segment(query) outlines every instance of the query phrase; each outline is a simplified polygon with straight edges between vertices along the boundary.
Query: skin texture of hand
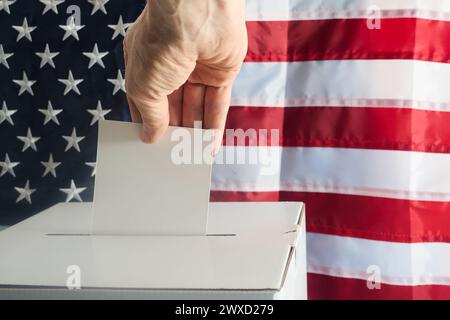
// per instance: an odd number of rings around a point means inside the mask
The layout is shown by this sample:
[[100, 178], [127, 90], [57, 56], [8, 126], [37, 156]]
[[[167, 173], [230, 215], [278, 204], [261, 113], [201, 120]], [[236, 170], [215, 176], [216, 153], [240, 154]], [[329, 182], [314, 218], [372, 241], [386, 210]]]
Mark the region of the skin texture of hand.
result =
[[245, 23], [245, 0], [148, 0], [146, 8], [128, 31], [124, 43], [126, 74], [126, 89], [133, 122], [143, 122], [142, 140], [147, 143], [155, 143], [165, 131], [168, 125], [175, 126], [194, 127], [194, 121], [202, 121], [204, 129], [216, 129], [215, 134], [214, 152], [218, 150], [222, 137], [230, 102], [232, 85], [239, 71], [247, 51], [247, 33]]

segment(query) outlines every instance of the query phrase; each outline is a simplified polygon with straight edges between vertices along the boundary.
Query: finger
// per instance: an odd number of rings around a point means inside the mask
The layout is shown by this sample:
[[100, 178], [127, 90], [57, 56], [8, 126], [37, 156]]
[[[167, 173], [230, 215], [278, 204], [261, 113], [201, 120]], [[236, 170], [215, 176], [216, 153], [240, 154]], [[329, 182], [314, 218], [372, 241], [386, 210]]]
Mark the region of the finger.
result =
[[[156, 100], [152, 99], [151, 100], [143, 98], [144, 95], [137, 96], [141, 98], [134, 99], [127, 93], [127, 99], [131, 118], [134, 123], [143, 123], [143, 125], [140, 136], [142, 141], [145, 143], [154, 143], [164, 134], [169, 124], [168, 99], [165, 97]], [[130, 85], [128, 78], [129, 71], [127, 67], [129, 65], [128, 60], [128, 52], [124, 41], [124, 56], [126, 76], [126, 88], [127, 92]]]
[[131, 98], [127, 97], [128, 105], [131, 118], [132, 122], [137, 123], [141, 123], [143, 122], [140, 113], [137, 108], [135, 103], [133, 102]]
[[174, 126], [181, 126], [182, 124], [182, 116], [183, 96], [184, 86], [183, 86], [171, 93], [168, 98], [169, 104], [169, 110], [170, 120], [169, 125]]
[[195, 66], [195, 60], [186, 57], [181, 53], [168, 47], [162, 47], [155, 44], [159, 43], [157, 38], [153, 39], [148, 38], [152, 35], [148, 30], [146, 20], [143, 18], [133, 24], [132, 29], [127, 32], [126, 39], [127, 39], [126, 46], [127, 64], [125, 80], [125, 88], [130, 101], [131, 109], [134, 118], [140, 117], [135, 111], [136, 108], [143, 122], [141, 138], [145, 143], [155, 143], [165, 133], [170, 121], [170, 113], [169, 109], [168, 96], [184, 84]]
[[221, 87], [213, 87], [209, 86], [206, 90], [205, 98], [204, 115], [204, 128], [209, 129], [215, 129], [213, 152], [214, 156], [219, 150], [221, 145], [227, 117], [228, 112], [231, 100], [231, 86]]
[[170, 117], [169, 114], [168, 101], [167, 97], [166, 97], [156, 101], [147, 102], [137, 101], [135, 105], [138, 111], [142, 120], [143, 125], [141, 133], [141, 140], [145, 143], [149, 143], [149, 144], [157, 142], [164, 134], [166, 130], [169, 125], [169, 121]]
[[194, 121], [203, 121], [203, 116], [205, 93], [205, 86], [201, 84], [194, 84], [187, 82], [184, 87], [183, 101], [182, 120], [182, 125], [185, 127], [194, 127]]
[[[135, 104], [132, 100], [132, 99], [127, 96], [128, 106], [132, 122], [138, 123], [142, 123], [142, 119], [138, 110]], [[126, 70], [128, 62], [128, 56], [126, 42], [124, 39], [123, 44], [124, 62], [125, 66], [125, 70]]]

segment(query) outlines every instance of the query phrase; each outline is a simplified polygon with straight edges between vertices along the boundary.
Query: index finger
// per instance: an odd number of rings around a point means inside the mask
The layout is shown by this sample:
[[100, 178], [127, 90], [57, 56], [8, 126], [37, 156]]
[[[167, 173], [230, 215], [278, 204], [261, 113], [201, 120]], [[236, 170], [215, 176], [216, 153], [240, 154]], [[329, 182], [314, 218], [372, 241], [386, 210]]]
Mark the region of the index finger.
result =
[[227, 116], [229, 109], [231, 101], [231, 94], [232, 88], [231, 86], [219, 87], [215, 87], [209, 86], [206, 90], [205, 98], [204, 113], [204, 129], [213, 129], [216, 131], [214, 137], [214, 146], [213, 153], [216, 154], [219, 150], [222, 142]]

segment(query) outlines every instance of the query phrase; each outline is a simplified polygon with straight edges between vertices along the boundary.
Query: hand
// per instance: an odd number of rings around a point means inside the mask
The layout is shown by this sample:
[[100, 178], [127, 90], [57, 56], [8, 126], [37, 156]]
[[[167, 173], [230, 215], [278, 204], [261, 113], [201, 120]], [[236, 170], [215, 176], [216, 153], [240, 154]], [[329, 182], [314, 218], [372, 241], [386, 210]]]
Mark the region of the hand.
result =
[[168, 125], [177, 126], [194, 127], [194, 121], [202, 121], [204, 129], [215, 129], [214, 149], [216, 153], [220, 146], [230, 103], [232, 86], [247, 52], [247, 35], [245, 23], [245, 0], [148, 0], [146, 8], [128, 31], [124, 43], [126, 74], [126, 89], [133, 122], [143, 122], [142, 140], [147, 143], [154, 143], [165, 131]]

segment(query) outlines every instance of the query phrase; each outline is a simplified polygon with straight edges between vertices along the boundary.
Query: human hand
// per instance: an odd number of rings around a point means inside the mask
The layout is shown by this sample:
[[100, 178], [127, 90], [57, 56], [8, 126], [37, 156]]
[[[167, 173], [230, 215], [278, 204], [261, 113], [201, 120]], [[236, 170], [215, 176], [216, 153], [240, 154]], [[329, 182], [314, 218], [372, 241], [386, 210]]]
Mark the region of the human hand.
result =
[[165, 131], [168, 125], [177, 126], [194, 127], [194, 121], [202, 121], [204, 129], [215, 129], [214, 145], [213, 149], [215, 154], [220, 147], [230, 102], [232, 85], [239, 71], [247, 51], [247, 35], [245, 23], [245, 0], [148, 0], [146, 8], [128, 31], [124, 43], [126, 74], [126, 89], [133, 122], [143, 122], [142, 140], [147, 143], [156, 142]]

